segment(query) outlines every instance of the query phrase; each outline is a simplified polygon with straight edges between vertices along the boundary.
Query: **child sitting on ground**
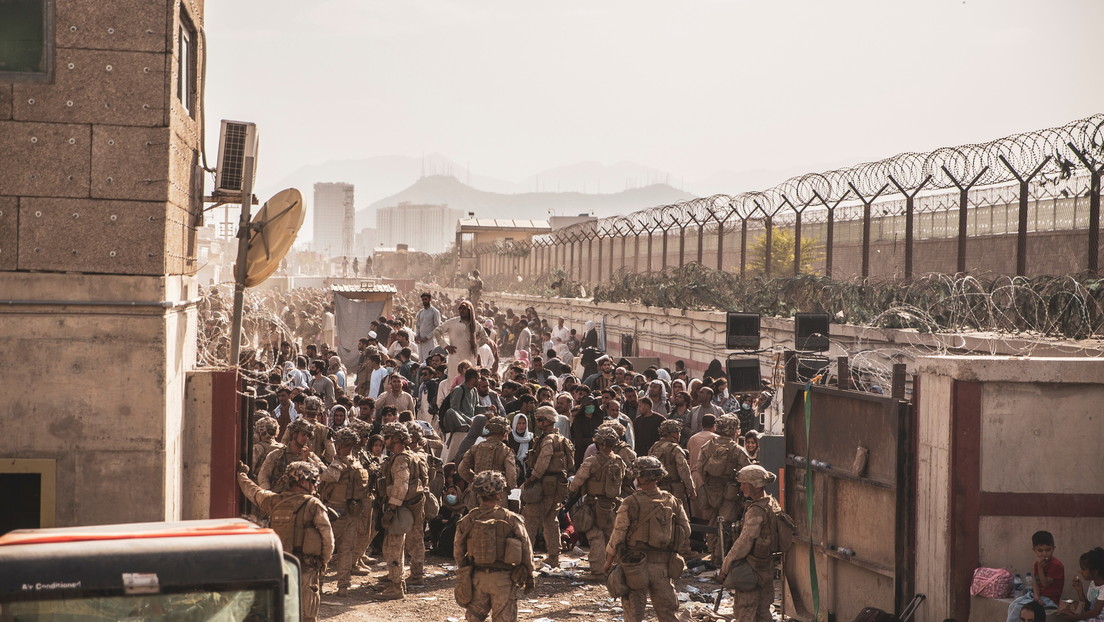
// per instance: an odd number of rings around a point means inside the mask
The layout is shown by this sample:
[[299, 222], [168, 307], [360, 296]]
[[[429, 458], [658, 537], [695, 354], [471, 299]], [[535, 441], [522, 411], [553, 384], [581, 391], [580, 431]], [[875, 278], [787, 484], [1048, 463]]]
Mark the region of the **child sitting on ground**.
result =
[[[1076, 613], [1064, 609], [1059, 611], [1059, 616], [1068, 620], [1095, 620], [1103, 618], [1104, 602], [1104, 579], [1104, 548], [1098, 547], [1087, 552], [1080, 557], [1080, 573], [1073, 576], [1073, 585], [1080, 603], [1084, 605], [1083, 613]], [[1083, 581], [1089, 581], [1088, 586], [1082, 586]]]
[[1053, 556], [1055, 548], [1053, 535], [1047, 531], [1037, 531], [1032, 536], [1032, 548], [1036, 558], [1033, 569], [1033, 586], [1009, 605], [1007, 618], [1008, 622], [1018, 622], [1020, 618], [1020, 610], [1026, 603], [1033, 602], [1040, 604], [1047, 608], [1057, 608], [1064, 588], [1064, 565]]

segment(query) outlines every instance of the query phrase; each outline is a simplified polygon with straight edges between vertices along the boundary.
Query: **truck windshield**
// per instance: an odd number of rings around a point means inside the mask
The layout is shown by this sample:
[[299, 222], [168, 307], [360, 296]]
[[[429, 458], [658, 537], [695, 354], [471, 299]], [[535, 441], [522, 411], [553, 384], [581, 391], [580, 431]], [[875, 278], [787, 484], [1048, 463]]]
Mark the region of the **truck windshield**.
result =
[[22, 600], [0, 603], [0, 622], [66, 622], [119, 621], [210, 622], [266, 622], [275, 619], [274, 597], [271, 590], [230, 590], [226, 591], [202, 591], [166, 594], [99, 596], [93, 595], [60, 599]]

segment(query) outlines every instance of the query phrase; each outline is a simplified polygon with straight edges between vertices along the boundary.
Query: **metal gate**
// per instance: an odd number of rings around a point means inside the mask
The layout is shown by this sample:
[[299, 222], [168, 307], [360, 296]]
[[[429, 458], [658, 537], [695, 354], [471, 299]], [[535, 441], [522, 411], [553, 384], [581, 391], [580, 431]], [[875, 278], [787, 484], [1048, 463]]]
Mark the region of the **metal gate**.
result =
[[[783, 561], [783, 602], [785, 614], [796, 619], [850, 622], [865, 607], [876, 607], [889, 612], [900, 611], [912, 595], [911, 521], [913, 517], [910, 438], [912, 406], [904, 397], [904, 365], [895, 370], [894, 388], [890, 396], [798, 382], [795, 370], [788, 373], [784, 392], [786, 467], [784, 477], [783, 505], [797, 525], [794, 546]], [[807, 388], [811, 393], [808, 423], [805, 397]], [[847, 387], [846, 359], [840, 366]], [[810, 547], [817, 579], [814, 590]], [[812, 489], [811, 520], [808, 488]]]

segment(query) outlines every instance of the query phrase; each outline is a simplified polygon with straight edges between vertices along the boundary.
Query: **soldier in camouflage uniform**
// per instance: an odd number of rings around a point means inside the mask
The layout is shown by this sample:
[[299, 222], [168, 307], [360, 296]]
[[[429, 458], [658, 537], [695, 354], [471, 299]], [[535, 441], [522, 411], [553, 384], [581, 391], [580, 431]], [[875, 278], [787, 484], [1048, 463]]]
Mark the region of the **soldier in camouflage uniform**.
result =
[[645, 618], [645, 605], [649, 596], [659, 622], [675, 622], [678, 602], [673, 580], [681, 576], [684, 569], [684, 560], [680, 554], [688, 554], [690, 550], [689, 541], [690, 525], [682, 503], [670, 493], [658, 488], [657, 483], [668, 475], [658, 457], [647, 456], [636, 459], [633, 466], [638, 489], [624, 500], [619, 507], [607, 547], [604, 570], [607, 574], [616, 560], [621, 564], [630, 587], [629, 593], [621, 598], [625, 622], [642, 622]]
[[606, 544], [613, 527], [615, 514], [622, 495], [623, 484], [628, 468], [624, 461], [612, 450], [617, 446], [618, 438], [615, 430], [609, 427], [599, 427], [594, 434], [593, 440], [598, 450], [596, 454], [585, 459], [568, 488], [569, 495], [581, 491], [586, 495], [585, 501], [593, 515], [593, 524], [586, 532], [590, 547], [588, 558], [592, 575], [603, 576], [606, 559]]
[[[617, 444], [613, 447], [613, 452], [620, 457], [625, 464], [629, 467], [633, 464], [637, 457], [637, 455], [633, 448], [625, 441], [626, 428], [619, 422], [612, 420], [608, 420], [599, 425], [600, 428], [607, 427], [613, 430], [617, 435]], [[626, 476], [623, 485], [626, 493], [634, 489], [634, 483], [631, 468], [626, 468]]]
[[559, 567], [560, 535], [558, 515], [566, 496], [567, 475], [574, 472], [574, 459], [575, 449], [571, 442], [557, 432], [555, 425], [558, 416], [554, 408], [545, 405], [536, 409], [534, 416], [535, 423], [541, 434], [534, 441], [526, 457], [526, 464], [529, 475], [524, 486], [531, 489], [539, 488], [540, 502], [525, 503], [522, 510], [532, 540], [543, 533], [547, 553], [544, 562], [554, 567]]
[[252, 450], [252, 456], [251, 473], [259, 473], [260, 468], [268, 454], [285, 446], [275, 440], [279, 426], [278, 420], [270, 416], [265, 416], [254, 422], [254, 442]]
[[658, 458], [665, 470], [665, 475], [658, 482], [658, 487], [671, 493], [684, 505], [684, 510], [688, 510], [687, 498], [694, 501], [697, 497], [697, 491], [692, 479], [687, 457], [688, 453], [679, 443], [683, 427], [682, 422], [675, 420], [667, 420], [659, 425], [660, 440], [655, 443], [650, 450], [649, 455]]
[[[464, 455], [457, 469], [457, 474], [467, 482], [472, 483], [476, 473], [491, 470], [504, 474], [507, 490], [515, 488], [517, 484], [517, 473], [516, 458], [512, 449], [504, 443], [505, 434], [509, 428], [509, 424], [504, 417], [495, 416], [489, 419], [484, 426], [489, 433], [484, 442], [472, 446]], [[473, 499], [468, 507], [474, 507], [479, 504]]]
[[490, 615], [493, 622], [515, 622], [517, 618], [517, 588], [522, 586], [527, 594], [534, 586], [531, 543], [522, 517], [500, 506], [507, 486], [504, 476], [497, 471], [485, 470], [474, 476], [471, 486], [480, 504], [458, 522], [454, 542], [454, 560], [457, 567], [456, 599], [458, 604], [466, 608], [466, 622], [483, 622]]
[[[390, 454], [381, 469], [380, 482], [380, 494], [384, 509], [382, 521], [386, 534], [383, 546], [384, 559], [387, 565], [387, 575], [379, 598], [388, 600], [405, 598], [406, 584], [404, 580], [404, 551], [410, 550], [411, 577], [420, 581], [424, 575], [424, 522], [423, 505], [428, 476], [423, 461], [406, 450], [412, 439], [403, 423], [393, 422], [384, 425], [382, 431]], [[413, 539], [416, 546], [406, 547], [406, 539]]]
[[342, 428], [335, 433], [336, 456], [320, 477], [319, 495], [324, 502], [337, 516], [332, 522], [336, 543], [336, 566], [337, 596], [346, 596], [350, 585], [353, 567], [362, 552], [355, 550], [369, 528], [365, 517], [370, 517], [371, 497], [369, 475], [359, 461], [355, 453], [360, 443], [360, 437], [354, 429]]
[[361, 465], [366, 471], [368, 476], [370, 496], [365, 508], [363, 519], [366, 526], [359, 537], [355, 547], [356, 559], [352, 573], [361, 576], [370, 574], [369, 561], [366, 557], [367, 550], [377, 533], [378, 501], [378, 483], [380, 470], [382, 463], [382, 458], [378, 458], [366, 448], [372, 433], [372, 425], [358, 419], [351, 419], [348, 426], [357, 432], [360, 440], [356, 454]]
[[278, 493], [266, 491], [249, 479], [247, 465], [239, 463], [238, 483], [246, 497], [270, 516], [270, 527], [280, 537], [284, 550], [298, 557], [301, 566], [300, 587], [301, 606], [304, 622], [314, 622], [318, 617], [321, 589], [321, 578], [334, 550], [334, 537], [326, 508], [318, 498], [314, 496], [319, 472], [314, 463], [298, 461], [290, 463], [281, 478], [288, 482], [288, 490]]
[[[321, 399], [315, 396], [307, 396], [300, 411], [301, 416], [295, 420], [304, 419], [316, 428], [312, 438], [312, 450], [323, 462], [328, 464], [333, 458], [336, 452], [332, 439], [332, 430], [317, 418], [323, 410], [323, 403]], [[282, 443], [289, 444], [291, 430], [290, 424], [281, 439]]]
[[407, 580], [408, 585], [424, 585], [424, 564], [414, 560], [424, 560], [425, 548], [424, 532], [425, 521], [429, 519], [431, 510], [430, 506], [432, 502], [436, 502], [432, 509], [434, 518], [440, 506], [438, 498], [431, 499], [433, 494], [430, 488], [430, 484], [435, 478], [441, 467], [441, 461], [428, 450], [421, 425], [413, 421], [403, 423], [410, 435], [411, 440], [407, 450], [412, 459], [416, 459], [421, 462], [421, 471], [424, 475], [423, 481], [422, 524], [420, 528], [416, 525], [415, 530], [421, 537], [408, 537], [405, 541], [405, 554], [411, 565], [411, 573]]
[[279, 493], [288, 490], [288, 484], [283, 475], [286, 471], [288, 465], [297, 461], [303, 461], [311, 463], [319, 470], [325, 467], [322, 461], [313, 451], [313, 439], [316, 432], [316, 427], [304, 418], [299, 417], [288, 425], [285, 435], [288, 440], [287, 445], [269, 453], [263, 462], [257, 476], [257, 483], [264, 489]]
[[772, 618], [770, 609], [774, 599], [774, 553], [778, 551], [778, 520], [782, 511], [777, 501], [764, 489], [776, 480], [777, 476], [758, 465], [751, 465], [741, 469], [737, 476], [746, 504], [738, 535], [723, 562], [717, 578], [722, 584], [734, 565], [742, 560], [747, 562], [758, 577], [758, 585], [750, 591], [734, 590], [733, 614], [736, 622], [770, 622]]
[[[723, 415], [717, 420], [716, 429], [717, 437], [706, 442], [699, 456], [699, 469], [704, 479], [699, 501], [704, 518], [710, 526], [717, 526], [718, 517], [724, 517], [727, 523], [738, 520], [742, 513], [742, 497], [736, 477], [738, 471], [751, 463], [749, 456], [734, 438], [740, 431], [739, 418], [734, 415]], [[719, 550], [719, 541], [715, 533], [707, 534], [706, 542], [715, 559], [720, 560], [726, 552]]]

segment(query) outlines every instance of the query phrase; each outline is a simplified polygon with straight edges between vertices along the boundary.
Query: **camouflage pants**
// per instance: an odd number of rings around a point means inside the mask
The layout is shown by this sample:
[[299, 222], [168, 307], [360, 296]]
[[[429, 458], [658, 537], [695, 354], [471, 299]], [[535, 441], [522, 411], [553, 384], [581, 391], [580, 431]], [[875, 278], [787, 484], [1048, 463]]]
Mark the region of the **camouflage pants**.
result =
[[425, 547], [424, 542], [424, 513], [422, 503], [414, 506], [408, 506], [414, 516], [413, 525], [408, 532], [395, 534], [388, 532], [385, 536], [383, 544], [383, 554], [387, 567], [387, 576], [394, 583], [398, 583], [402, 580], [405, 561], [409, 561], [412, 576], [420, 576], [424, 574]]
[[350, 586], [352, 569], [362, 554], [362, 549], [358, 548], [368, 533], [368, 524], [366, 519], [370, 518], [371, 510], [364, 509], [357, 515], [346, 515], [332, 522], [335, 539], [335, 547], [334, 566], [336, 570], [337, 588]]
[[[718, 506], [710, 506], [702, 503], [702, 518], [706, 520], [709, 526], [718, 527], [718, 517], [724, 517], [726, 523], [730, 523], [735, 519], [739, 519], [739, 500], [725, 500], [721, 499]], [[708, 549], [718, 560], [722, 559], [727, 551], [720, 550], [720, 542], [716, 533], [708, 533], [705, 538]], [[725, 541], [726, 548], [731, 546], [730, 532], [726, 532]]]
[[491, 571], [475, 570], [472, 575], [473, 591], [473, 597], [466, 609], [466, 622], [484, 622], [490, 614], [492, 622], [516, 622], [518, 613], [516, 589], [509, 570]]
[[301, 560], [300, 587], [300, 598], [304, 622], [314, 622], [318, 618], [320, 603], [322, 568], [312, 563]]
[[371, 543], [375, 538], [378, 532], [376, 525], [376, 507], [373, 501], [370, 499], [365, 502], [363, 521], [365, 521], [365, 528], [363, 532], [359, 534], [354, 549], [355, 555], [353, 559], [354, 565], [364, 557]]
[[588, 553], [588, 559], [592, 573], [602, 573], [606, 559], [606, 548], [609, 537], [609, 533], [601, 528], [595, 526], [585, 532], [590, 546]]
[[561, 504], [555, 500], [546, 500], [539, 503], [523, 505], [522, 511], [531, 544], [536, 540], [537, 536], [543, 533], [546, 546], [547, 554], [552, 557], [558, 559], [561, 541], [558, 517]]
[[734, 601], [733, 608], [734, 622], [772, 622], [772, 617], [770, 611], [771, 606], [774, 601], [774, 590], [773, 577], [764, 578], [761, 574], [760, 579], [760, 587], [748, 592], [734, 591]]
[[645, 609], [647, 598], [651, 598], [653, 608], [659, 622], [675, 622], [679, 604], [674, 586], [668, 575], [668, 564], [663, 562], [650, 561], [646, 563], [649, 583], [646, 590], [632, 590], [625, 596], [621, 600], [624, 613], [623, 618], [625, 622], [642, 622], [645, 618]]

